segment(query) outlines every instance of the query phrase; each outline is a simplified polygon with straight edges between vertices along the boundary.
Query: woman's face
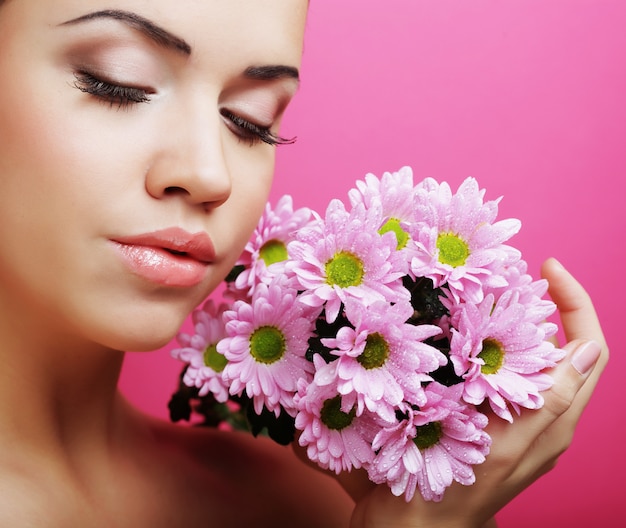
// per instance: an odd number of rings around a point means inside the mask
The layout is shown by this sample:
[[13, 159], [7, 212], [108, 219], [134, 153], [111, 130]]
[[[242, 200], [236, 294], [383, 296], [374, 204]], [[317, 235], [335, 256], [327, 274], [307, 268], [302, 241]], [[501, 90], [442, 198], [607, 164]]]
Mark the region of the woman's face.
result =
[[284, 109], [296, 91], [306, 9], [306, 0], [54, 0], [13, 0], [0, 8], [0, 182], [0, 317], [9, 321], [30, 318], [32, 330], [51, 331], [121, 349], [152, 349], [171, 339], [186, 315], [220, 282], [240, 253], [262, 211], [271, 185], [278, 128]]

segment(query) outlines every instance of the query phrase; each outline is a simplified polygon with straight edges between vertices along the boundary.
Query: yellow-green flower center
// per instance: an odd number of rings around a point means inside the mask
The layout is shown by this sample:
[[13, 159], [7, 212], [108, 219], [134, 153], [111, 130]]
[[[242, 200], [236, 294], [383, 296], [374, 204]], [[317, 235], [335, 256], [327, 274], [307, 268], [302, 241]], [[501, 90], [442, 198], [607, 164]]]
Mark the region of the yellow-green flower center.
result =
[[385, 362], [389, 355], [389, 347], [387, 342], [383, 336], [379, 333], [369, 334], [366, 340], [366, 344], [363, 352], [357, 357], [357, 361], [366, 369], [372, 369], [381, 367]]
[[218, 373], [222, 372], [228, 362], [224, 355], [218, 352], [215, 344], [207, 346], [205, 350], [203, 356], [204, 364], [210, 368], [214, 371]]
[[504, 346], [498, 341], [492, 338], [488, 338], [482, 341], [482, 351], [478, 354], [478, 358], [482, 359], [485, 363], [481, 367], [481, 372], [484, 374], [492, 374], [497, 373], [500, 368], [503, 364], [504, 358]]
[[357, 286], [361, 284], [364, 273], [364, 269], [362, 261], [356, 256], [346, 251], [342, 251], [335, 254], [333, 258], [328, 261], [325, 266], [325, 270], [328, 284], [332, 286], [336, 285], [342, 288], [346, 288], [350, 286]]
[[415, 444], [420, 450], [424, 450], [433, 446], [438, 443], [443, 434], [442, 427], [440, 422], [431, 422], [417, 427], [417, 435], [413, 440]]
[[352, 422], [356, 414], [356, 410], [354, 408], [348, 413], [343, 412], [341, 409], [341, 398], [339, 395], [331, 399], [325, 400], [321, 408], [320, 417], [321, 421], [330, 429], [335, 430], [341, 430], [349, 426]]
[[279, 240], [273, 239], [266, 242], [259, 250], [259, 254], [267, 266], [271, 265], [271, 264], [287, 260], [288, 254], [285, 244]]
[[403, 249], [407, 244], [410, 237], [408, 233], [402, 228], [400, 224], [400, 220], [395, 218], [391, 218], [378, 230], [381, 235], [388, 232], [392, 231], [396, 235], [397, 245], [397, 250]]
[[439, 251], [439, 260], [441, 263], [456, 267], [464, 265], [470, 253], [467, 243], [458, 236], [451, 233], [441, 233], [438, 237], [436, 246]]
[[281, 359], [286, 349], [286, 344], [284, 335], [279, 329], [273, 326], [262, 326], [255, 330], [250, 337], [250, 353], [257, 362], [267, 364], [271, 364]]

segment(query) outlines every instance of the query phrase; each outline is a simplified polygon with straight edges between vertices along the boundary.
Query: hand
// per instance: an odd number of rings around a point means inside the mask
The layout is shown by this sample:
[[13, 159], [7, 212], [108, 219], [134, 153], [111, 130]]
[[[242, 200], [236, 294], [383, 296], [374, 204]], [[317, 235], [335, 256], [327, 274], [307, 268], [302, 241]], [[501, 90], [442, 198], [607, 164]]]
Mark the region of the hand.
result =
[[558, 307], [564, 332], [568, 343], [563, 347], [568, 354], [551, 372], [555, 383], [551, 389], [543, 393], [545, 404], [541, 410], [523, 412], [512, 424], [493, 418], [487, 429], [493, 440], [491, 452], [483, 464], [475, 467], [476, 483], [471, 486], [462, 486], [454, 483], [446, 492], [443, 500], [439, 503], [423, 501], [418, 493], [408, 505], [402, 497], [394, 497], [386, 486], [374, 486], [363, 473], [340, 474], [337, 478], [357, 502], [351, 524], [351, 528], [402, 527], [483, 527], [500, 509], [541, 476], [553, 468], [559, 457], [570, 446], [576, 425], [590, 397], [608, 358], [608, 349], [593, 304], [583, 287], [553, 258], [543, 263], [542, 274], [550, 283], [549, 293]]

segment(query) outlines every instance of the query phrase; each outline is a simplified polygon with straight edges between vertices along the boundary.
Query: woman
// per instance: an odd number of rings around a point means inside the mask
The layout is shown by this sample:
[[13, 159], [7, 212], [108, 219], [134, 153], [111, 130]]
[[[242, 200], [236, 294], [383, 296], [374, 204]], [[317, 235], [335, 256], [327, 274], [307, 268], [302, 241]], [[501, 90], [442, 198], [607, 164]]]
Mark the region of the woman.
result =
[[221, 281], [241, 251], [265, 204], [272, 178], [275, 144], [288, 141], [277, 135], [282, 114], [296, 91], [307, 5], [306, 0], [152, 1], [6, 0], [0, 4], [0, 200], [0, 281], [0, 334], [3, 365], [0, 386], [0, 525], [12, 526], [274, 526], [483, 526], [507, 502], [551, 467], [568, 444], [575, 425], [605, 363], [607, 351], [593, 308], [583, 289], [553, 260], [543, 267], [566, 328], [568, 357], [553, 372], [556, 382], [542, 411], [525, 414], [511, 426], [491, 425], [494, 448], [472, 487], [451, 487], [442, 503], [403, 502], [357, 473], [334, 479], [301, 463], [291, 451], [247, 436], [178, 427], [145, 417], [126, 404], [116, 388], [124, 350], [152, 350], [170, 341], [189, 312]]

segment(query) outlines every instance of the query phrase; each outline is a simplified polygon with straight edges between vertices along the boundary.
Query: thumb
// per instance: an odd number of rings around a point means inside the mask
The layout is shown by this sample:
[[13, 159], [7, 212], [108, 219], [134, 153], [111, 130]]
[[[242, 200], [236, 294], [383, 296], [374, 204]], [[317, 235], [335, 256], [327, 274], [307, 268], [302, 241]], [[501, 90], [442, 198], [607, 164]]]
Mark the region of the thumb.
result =
[[353, 469], [349, 471], [343, 471], [338, 474], [322, 468], [308, 457], [305, 447], [300, 446], [297, 439], [292, 443], [293, 449], [296, 455], [303, 463], [332, 477], [341, 485], [356, 503], [376, 486], [369, 478], [365, 470], [359, 469]]

